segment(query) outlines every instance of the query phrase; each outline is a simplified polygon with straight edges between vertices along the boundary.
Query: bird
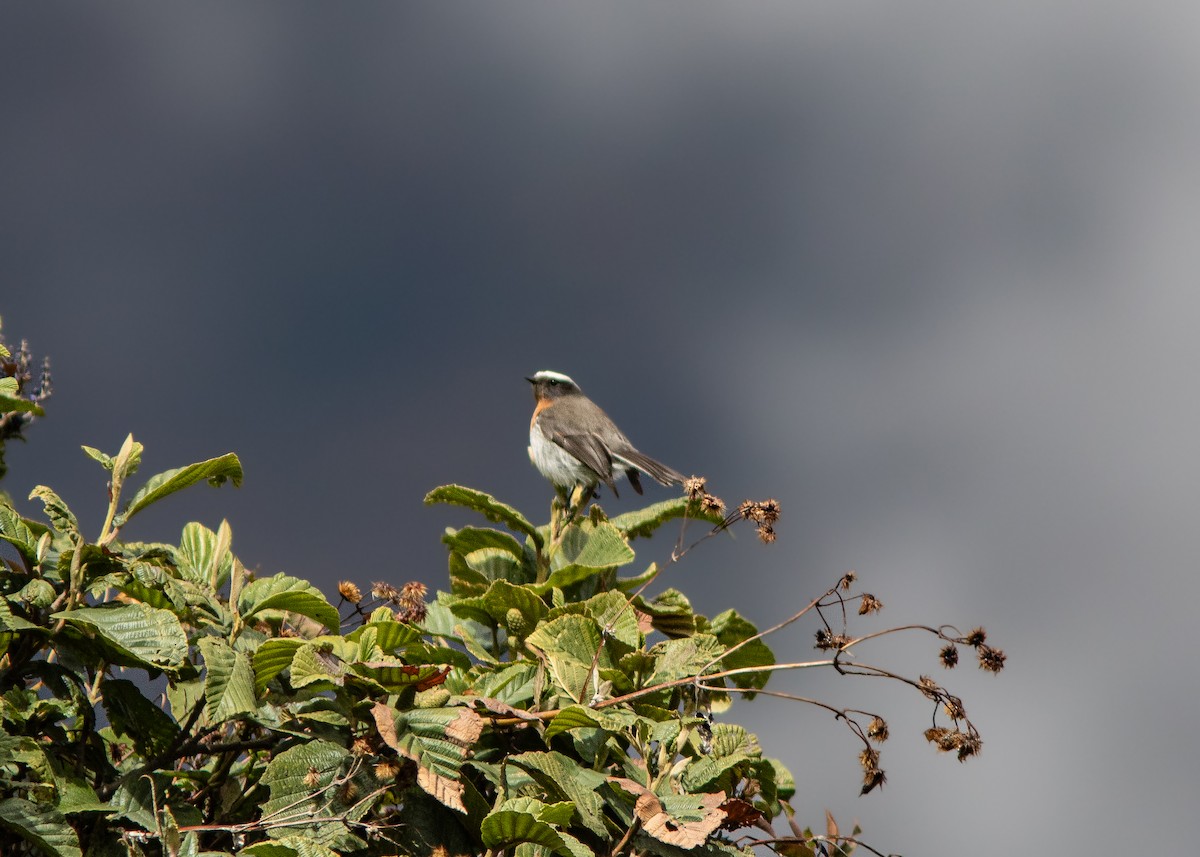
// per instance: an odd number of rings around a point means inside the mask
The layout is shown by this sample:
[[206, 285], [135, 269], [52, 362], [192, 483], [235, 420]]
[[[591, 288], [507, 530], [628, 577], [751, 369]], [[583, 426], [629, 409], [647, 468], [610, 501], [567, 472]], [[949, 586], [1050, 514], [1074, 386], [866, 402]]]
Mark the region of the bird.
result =
[[644, 473], [665, 486], [683, 484], [685, 477], [674, 469], [638, 451], [603, 410], [583, 394], [579, 386], [566, 374], [542, 369], [526, 379], [532, 384], [537, 404], [531, 417], [529, 456], [536, 469], [559, 490], [566, 494], [579, 487], [584, 493], [580, 505], [588, 499], [599, 483], [604, 483], [618, 497], [615, 481], [624, 474], [640, 496], [643, 492], [638, 473]]

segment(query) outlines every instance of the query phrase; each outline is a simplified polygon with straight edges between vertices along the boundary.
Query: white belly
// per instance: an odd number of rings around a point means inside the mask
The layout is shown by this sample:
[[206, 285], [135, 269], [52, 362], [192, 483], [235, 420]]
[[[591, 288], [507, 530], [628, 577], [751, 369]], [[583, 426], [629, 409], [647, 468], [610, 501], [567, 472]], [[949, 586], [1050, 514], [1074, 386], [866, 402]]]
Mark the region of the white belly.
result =
[[[556, 486], [570, 488], [578, 484], [589, 486], [595, 485], [598, 480], [592, 471], [560, 447], [547, 439], [535, 424], [530, 430], [529, 456], [531, 461], [539, 472]], [[614, 476], [619, 475], [614, 469]]]

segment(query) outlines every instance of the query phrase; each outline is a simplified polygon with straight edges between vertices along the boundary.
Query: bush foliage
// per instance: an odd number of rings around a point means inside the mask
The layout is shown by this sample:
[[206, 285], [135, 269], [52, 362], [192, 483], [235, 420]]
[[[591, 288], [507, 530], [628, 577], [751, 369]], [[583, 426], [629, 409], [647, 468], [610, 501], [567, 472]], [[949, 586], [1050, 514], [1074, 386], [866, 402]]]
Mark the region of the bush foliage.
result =
[[[108, 476], [105, 523], [94, 540], [85, 536], [66, 501], [44, 485], [32, 490], [46, 518], [33, 521], [1, 502], [0, 639], [0, 853], [7, 855], [326, 857], [334, 855], [599, 854], [747, 854], [755, 843], [788, 855], [848, 854], [857, 844], [830, 819], [819, 835], [792, 820], [793, 776], [744, 729], [718, 716], [734, 693], [753, 698], [775, 669], [826, 666], [850, 673], [872, 669], [839, 660], [853, 640], [824, 617], [829, 607], [842, 616], [852, 597], [872, 613], [878, 601], [850, 593], [850, 577], [795, 613], [820, 615], [822, 660], [780, 665], [757, 628], [733, 609], [705, 618], [675, 589], [644, 595], [660, 568], [636, 566], [632, 540], [689, 521], [708, 535], [742, 519], [764, 527], [763, 504], [746, 504], [727, 518], [698, 482], [688, 495], [609, 519], [596, 507], [577, 517], [556, 504], [550, 525], [539, 525], [485, 493], [452, 484], [430, 492], [426, 502], [457, 505], [496, 525], [448, 529], [449, 589], [428, 600], [422, 584], [340, 584], [334, 600], [306, 581], [284, 574], [254, 578], [233, 553], [231, 526], [185, 525], [178, 543], [124, 541], [119, 534], [142, 509], [198, 482], [239, 484], [243, 467], [233, 453], [158, 474], [133, 487], [143, 448], [131, 436], [114, 455], [83, 448]], [[894, 677], [916, 686], [948, 720], [925, 737], [962, 758], [978, 750], [978, 737], [956, 699], [931, 680]], [[876, 748], [888, 733], [881, 717], [838, 710], [863, 744], [864, 792], [883, 782]], [[982, 640], [927, 628], [955, 648], [965, 644], [1002, 661]], [[783, 818], [791, 833], [779, 837], [770, 822]], [[666, 565], [687, 553], [680, 540]]]

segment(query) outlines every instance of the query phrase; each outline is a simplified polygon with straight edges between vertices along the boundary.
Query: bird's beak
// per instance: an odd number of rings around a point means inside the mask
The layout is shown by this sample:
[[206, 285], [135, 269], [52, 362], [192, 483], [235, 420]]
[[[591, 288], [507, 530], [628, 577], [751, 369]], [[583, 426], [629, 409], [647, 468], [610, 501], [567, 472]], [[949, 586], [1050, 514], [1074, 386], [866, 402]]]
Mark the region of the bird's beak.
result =
[[524, 379], [532, 384], [536, 383], [535, 379], [531, 377], [527, 377]]

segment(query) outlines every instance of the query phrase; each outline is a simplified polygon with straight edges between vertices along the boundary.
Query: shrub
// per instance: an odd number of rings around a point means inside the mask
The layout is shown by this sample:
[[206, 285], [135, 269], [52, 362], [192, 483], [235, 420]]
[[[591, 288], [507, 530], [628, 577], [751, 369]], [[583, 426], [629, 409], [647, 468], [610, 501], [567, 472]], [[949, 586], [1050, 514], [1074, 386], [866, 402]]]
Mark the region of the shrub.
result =
[[[847, 649], [888, 632], [851, 637], [847, 618], [882, 606], [849, 576], [765, 633], [733, 609], [706, 618], [675, 588], [645, 595], [664, 569], [687, 556], [683, 533], [700, 527], [696, 543], [743, 521], [772, 542], [779, 504], [746, 502], [729, 515], [698, 479], [689, 481], [687, 495], [609, 519], [596, 505], [580, 515], [555, 504], [549, 525], [536, 526], [517, 510], [480, 491], [451, 484], [430, 492], [425, 501], [463, 507], [497, 525], [446, 530], [450, 586], [430, 599], [421, 583], [342, 582], [332, 603], [315, 585], [285, 574], [254, 579], [233, 552], [231, 527], [187, 523], [177, 544], [123, 541], [120, 532], [141, 510], [196, 482], [240, 484], [242, 465], [232, 453], [155, 475], [130, 494], [143, 448], [130, 436], [115, 455], [84, 447], [108, 475], [107, 511], [101, 533], [89, 540], [66, 502], [47, 486], [34, 488], [46, 521], [34, 521], [0, 502], [0, 538], [8, 543], [0, 590], [0, 854], [240, 856], [251, 857], [498, 854], [736, 854], [761, 844], [787, 855], [848, 854], [860, 843], [828, 817], [823, 834], [799, 826], [788, 803], [795, 786], [785, 765], [764, 753], [755, 736], [723, 717], [732, 697], [761, 695], [774, 670], [822, 667], [907, 681], [936, 706], [927, 740], [963, 759], [979, 751], [979, 737], [958, 699], [926, 676], [911, 680], [843, 657]], [[838, 715], [860, 741], [865, 793], [884, 783], [877, 747], [888, 735], [882, 716], [817, 703]], [[819, 660], [779, 664], [765, 639], [804, 616], [817, 619]], [[983, 668], [999, 670], [1004, 654], [987, 646], [982, 629], [965, 635], [946, 627], [920, 629], [945, 641], [941, 660], [949, 667], [961, 646], [974, 646]], [[626, 576], [636, 557], [630, 543], [669, 524], [682, 535], [667, 560]], [[781, 837], [771, 824], [782, 820], [790, 827]], [[0, 407], [19, 399], [10, 388]]]

